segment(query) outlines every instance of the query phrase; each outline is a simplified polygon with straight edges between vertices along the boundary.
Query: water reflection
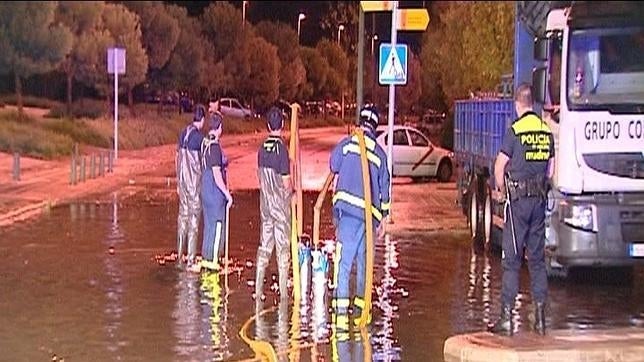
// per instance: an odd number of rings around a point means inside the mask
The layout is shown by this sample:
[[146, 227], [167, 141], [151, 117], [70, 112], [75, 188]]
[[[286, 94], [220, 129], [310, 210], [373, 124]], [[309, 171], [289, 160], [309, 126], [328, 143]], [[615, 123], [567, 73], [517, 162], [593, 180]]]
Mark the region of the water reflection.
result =
[[[125, 235], [119, 226], [118, 211], [118, 196], [114, 192], [112, 204], [112, 220], [107, 238], [104, 240], [105, 252], [103, 258], [107, 280], [105, 284], [105, 295], [107, 299], [105, 309], [106, 322], [105, 327], [108, 339], [108, 349], [114, 356], [114, 360], [122, 360], [121, 350], [125, 343], [119, 336], [124, 312], [123, 302], [124, 288], [123, 264], [120, 256], [115, 254], [115, 246], [124, 243], [125, 239]], [[80, 211], [80, 217], [84, 220], [85, 208], [86, 204], [81, 204]]]
[[396, 360], [400, 360], [402, 348], [398, 345], [394, 337], [393, 321], [399, 319], [399, 307], [397, 301], [391, 297], [397, 294], [405, 295], [406, 291], [396, 286], [397, 280], [392, 272], [399, 268], [398, 259], [399, 253], [397, 249], [398, 243], [387, 234], [384, 240], [384, 256], [383, 275], [380, 286], [376, 287], [376, 297], [373, 304], [382, 311], [382, 316], [373, 322], [378, 331], [373, 338], [376, 346], [375, 357], [379, 360], [387, 361]]
[[491, 322], [491, 306], [492, 302], [491, 291], [491, 267], [489, 253], [478, 253], [475, 249], [470, 249], [470, 261], [468, 278], [469, 282], [467, 294], [467, 319], [474, 320], [479, 318], [480, 308], [482, 308], [482, 314], [480, 318], [482, 318], [483, 326]]
[[[252, 288], [244, 282], [255, 275], [254, 262], [244, 263], [230, 279], [230, 294], [225, 292], [223, 275], [194, 275], [174, 268], [174, 263], [160, 265], [151, 260], [153, 255], [165, 253], [174, 246], [176, 202], [150, 205], [137, 199], [117, 200], [110, 195], [107, 204], [86, 203], [55, 208], [38, 220], [1, 232], [0, 250], [5, 257], [0, 265], [0, 297], [0, 326], [0, 360], [46, 360], [55, 354], [68, 360], [127, 361], [237, 360], [254, 356], [253, 352], [238, 335], [245, 320], [255, 314]], [[497, 317], [500, 308], [501, 262], [498, 254], [471, 255], [469, 239], [443, 232], [434, 234], [411, 234], [407, 237], [380, 241], [376, 244], [375, 282], [373, 323], [364, 331], [352, 330], [348, 339], [332, 339], [329, 321], [330, 296], [324, 281], [311, 281], [311, 297], [294, 312], [291, 305], [278, 305], [271, 295], [266, 300], [268, 311], [258, 325], [249, 324], [248, 335], [263, 334], [280, 353], [280, 359], [309, 361], [331, 360], [333, 350], [337, 360], [397, 360], [428, 361], [441, 360], [443, 342], [450, 334], [483, 331], [483, 325]], [[596, 276], [549, 284], [548, 324], [554, 329], [610, 328], [644, 324], [644, 269], [637, 267], [632, 279], [616, 278], [604, 283]], [[256, 257], [257, 213], [257, 193], [240, 194], [231, 230], [230, 256], [237, 260], [250, 261]], [[521, 270], [521, 296], [517, 302], [525, 305], [519, 311], [526, 325], [530, 319], [530, 288], [527, 267]], [[323, 237], [333, 234], [330, 214], [326, 216]], [[316, 294], [316, 284], [322, 285], [321, 293]]]
[[229, 349], [229, 338], [227, 330], [228, 322], [228, 306], [227, 293], [225, 289], [221, 288], [219, 273], [206, 272], [201, 275], [202, 307], [202, 311], [208, 321], [207, 326], [208, 332], [212, 343], [213, 359], [217, 361], [221, 361], [231, 357], [231, 353]]

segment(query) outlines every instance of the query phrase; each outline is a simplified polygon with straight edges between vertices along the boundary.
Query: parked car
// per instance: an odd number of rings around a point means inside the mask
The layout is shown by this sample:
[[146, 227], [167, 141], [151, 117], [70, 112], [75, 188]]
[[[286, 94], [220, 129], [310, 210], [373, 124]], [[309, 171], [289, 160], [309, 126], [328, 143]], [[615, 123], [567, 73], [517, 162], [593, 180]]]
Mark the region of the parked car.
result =
[[445, 113], [440, 113], [433, 110], [428, 110], [422, 117], [417, 127], [420, 131], [427, 135], [434, 135], [438, 134], [442, 131], [446, 118]]
[[224, 116], [229, 116], [246, 119], [249, 119], [253, 117], [253, 112], [249, 108], [245, 107], [240, 103], [238, 99], [234, 98], [222, 98], [215, 102], [210, 102], [212, 107], [214, 107], [220, 111]]
[[[416, 180], [427, 178], [436, 178], [441, 182], [446, 182], [450, 181], [453, 171], [453, 153], [446, 149], [434, 145], [417, 129], [412, 127], [399, 125], [394, 125], [393, 132], [393, 177], [410, 177]], [[386, 126], [379, 126], [376, 131], [376, 140], [386, 151], [388, 143], [388, 132]]]

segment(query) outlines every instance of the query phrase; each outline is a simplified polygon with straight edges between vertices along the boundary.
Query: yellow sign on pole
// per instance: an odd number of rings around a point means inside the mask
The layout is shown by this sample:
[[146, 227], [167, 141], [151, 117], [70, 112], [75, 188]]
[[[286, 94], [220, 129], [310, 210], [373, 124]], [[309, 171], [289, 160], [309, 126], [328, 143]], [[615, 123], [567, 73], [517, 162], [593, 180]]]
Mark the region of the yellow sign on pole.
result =
[[427, 9], [398, 9], [398, 15], [397, 30], [408, 31], [425, 31], [428, 25], [430, 20], [429, 15]]
[[393, 8], [393, 1], [360, 1], [361, 9], [362, 7], [363, 12], [391, 11]]

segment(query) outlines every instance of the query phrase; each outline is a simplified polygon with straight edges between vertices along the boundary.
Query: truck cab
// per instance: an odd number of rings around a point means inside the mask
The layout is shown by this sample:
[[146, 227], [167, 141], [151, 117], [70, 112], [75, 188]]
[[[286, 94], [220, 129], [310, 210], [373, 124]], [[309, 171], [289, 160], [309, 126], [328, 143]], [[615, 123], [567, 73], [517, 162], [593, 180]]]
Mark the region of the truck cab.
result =
[[563, 268], [578, 266], [628, 266], [644, 258], [644, 135], [641, 130], [644, 118], [644, 22], [643, 6], [633, 2], [614, 2], [598, 3], [577, 2], [572, 6], [550, 11], [547, 18], [546, 37], [537, 43], [536, 58], [545, 62], [534, 74], [533, 84], [555, 136], [555, 174], [549, 204], [546, 241], [551, 265]]
[[[634, 2], [553, 2], [518, 1], [515, 29], [513, 88], [522, 83], [532, 83], [536, 100], [535, 109], [549, 125], [555, 138], [555, 170], [546, 213], [546, 251], [548, 271], [551, 276], [566, 276], [568, 269], [581, 266], [600, 267], [627, 267], [644, 262], [644, 24], [644, 5]], [[497, 99], [474, 99], [457, 101], [455, 107], [455, 156], [457, 163], [457, 182], [464, 213], [468, 218], [474, 243], [489, 246], [501, 242], [495, 230], [504, 228], [503, 205], [495, 201], [491, 191], [495, 189], [493, 174], [494, 160], [499, 151], [503, 135], [516, 117], [511, 97]]]

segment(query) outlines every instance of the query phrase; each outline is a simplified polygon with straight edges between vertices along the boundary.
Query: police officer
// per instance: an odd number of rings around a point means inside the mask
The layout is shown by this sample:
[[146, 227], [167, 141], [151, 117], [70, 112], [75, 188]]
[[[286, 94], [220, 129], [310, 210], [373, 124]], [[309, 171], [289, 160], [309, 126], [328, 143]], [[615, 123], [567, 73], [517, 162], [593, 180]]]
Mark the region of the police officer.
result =
[[[365, 199], [358, 136], [354, 134], [346, 137], [335, 146], [330, 157], [330, 171], [336, 175], [335, 180], [336, 184], [333, 199], [333, 214], [337, 238], [334, 274], [335, 296], [332, 303], [336, 328], [348, 328], [348, 312], [351, 302], [349, 292], [349, 279], [354, 258], [357, 262], [356, 295], [353, 301], [354, 311], [357, 316], [365, 306], [366, 248]], [[376, 142], [375, 130], [378, 124], [378, 112], [371, 108], [362, 108], [359, 115], [359, 126], [364, 132], [371, 184], [370, 186], [373, 205], [370, 205], [374, 220], [373, 225], [380, 235], [384, 229], [381, 222], [389, 213], [390, 201], [389, 188], [390, 176], [388, 171], [386, 153]]]
[[193, 117], [193, 122], [184, 129], [179, 136], [175, 161], [177, 178], [177, 190], [179, 198], [179, 206], [177, 238], [177, 251], [180, 262], [183, 255], [187, 237], [188, 270], [198, 271], [198, 266], [195, 262], [198, 232], [201, 210], [201, 201], [200, 197], [202, 172], [201, 153], [201, 146], [204, 138], [201, 133], [207, 114], [204, 105], [197, 105]]
[[228, 160], [223, 151], [220, 142], [220, 138], [223, 131], [223, 116], [216, 110], [210, 117], [208, 123], [208, 134], [202, 143], [203, 167], [202, 188], [201, 192], [204, 217], [204, 225], [202, 249], [202, 261], [201, 266], [212, 270], [219, 270], [218, 259], [222, 256], [224, 243], [228, 242], [225, 238], [225, 223], [229, 223], [226, 219], [226, 208], [232, 204], [232, 197], [227, 185], [227, 174]]
[[489, 330], [494, 333], [512, 336], [514, 331], [512, 316], [512, 309], [519, 287], [519, 272], [523, 258], [524, 247], [527, 252], [527, 257], [531, 280], [532, 295], [535, 311], [534, 331], [545, 336], [545, 304], [547, 297], [547, 279], [545, 263], [545, 213], [549, 180], [553, 173], [554, 141], [550, 128], [532, 109], [533, 101], [531, 87], [525, 84], [518, 87], [515, 94], [515, 107], [518, 117], [506, 133], [500, 152], [496, 160], [494, 173], [497, 190], [506, 195], [505, 225], [503, 230], [502, 261], [503, 268], [502, 291], [502, 306], [501, 315], [495, 324], [490, 326]]
[[257, 265], [255, 289], [257, 301], [261, 300], [263, 280], [273, 249], [276, 249], [279, 278], [279, 289], [281, 298], [288, 298], [287, 282], [290, 263], [289, 258], [290, 253], [289, 244], [291, 229], [291, 212], [290, 203], [293, 193], [293, 189], [290, 174], [290, 162], [288, 150], [281, 136], [284, 123], [283, 115], [280, 109], [272, 106], [267, 115], [267, 123], [269, 134], [258, 151], [258, 175], [260, 187], [260, 204], [261, 230], [260, 243], [257, 253]]

